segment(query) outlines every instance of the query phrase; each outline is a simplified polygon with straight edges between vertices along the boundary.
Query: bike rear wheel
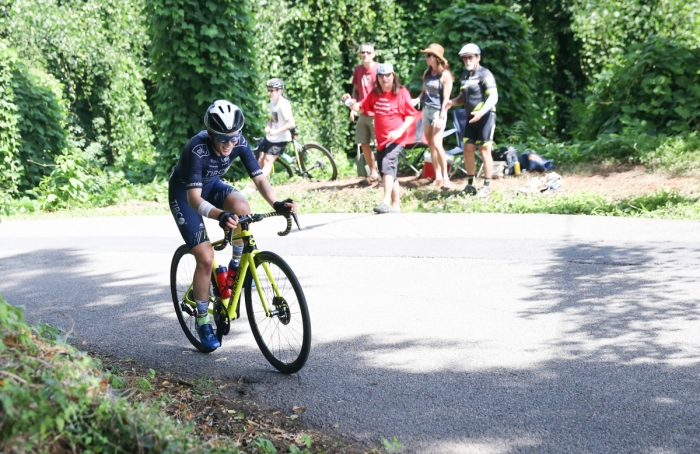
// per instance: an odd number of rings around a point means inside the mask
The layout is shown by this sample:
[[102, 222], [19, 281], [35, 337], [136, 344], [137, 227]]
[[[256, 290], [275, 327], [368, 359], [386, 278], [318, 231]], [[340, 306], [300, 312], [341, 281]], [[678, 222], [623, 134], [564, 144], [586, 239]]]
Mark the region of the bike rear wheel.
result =
[[[204, 347], [200, 341], [196, 329], [196, 306], [187, 303], [189, 302], [194, 304], [194, 299], [191, 291], [196, 261], [194, 256], [188, 246], [182, 245], [176, 251], [172, 259], [170, 275], [171, 292], [176, 314], [181, 327], [190, 343], [201, 352], [209, 353], [215, 350]], [[212, 276], [209, 292], [210, 309], [214, 308], [214, 303], [218, 300], [218, 296], [215, 292], [215, 283]], [[224, 335], [217, 330], [216, 324], [212, 322], [212, 327], [220, 343]]]
[[301, 151], [301, 169], [305, 172], [313, 179], [319, 181], [329, 181], [337, 179], [337, 166], [330, 152], [322, 146], [317, 144], [306, 144]]
[[[297, 278], [287, 263], [275, 253], [265, 251], [255, 255], [255, 263], [261, 289], [272, 315], [266, 316], [257, 288], [253, 288], [252, 272], [247, 274], [245, 285], [245, 301], [249, 321], [254, 337], [265, 358], [279, 371], [286, 374], [298, 372], [305, 364], [309, 356], [311, 341], [311, 325], [305, 297]], [[267, 265], [279, 293], [276, 293], [272, 282], [265, 271], [263, 264]]]

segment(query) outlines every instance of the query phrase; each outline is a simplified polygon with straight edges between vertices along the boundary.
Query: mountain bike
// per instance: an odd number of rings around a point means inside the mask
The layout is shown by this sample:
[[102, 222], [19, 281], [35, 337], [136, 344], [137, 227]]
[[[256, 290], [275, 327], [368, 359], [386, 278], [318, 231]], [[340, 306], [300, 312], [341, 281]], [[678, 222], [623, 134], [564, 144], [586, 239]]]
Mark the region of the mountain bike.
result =
[[[318, 144], [312, 143], [304, 144], [297, 139], [296, 131], [292, 131], [292, 141], [290, 144], [292, 151], [291, 155], [283, 151], [275, 161], [273, 173], [280, 173], [288, 178], [292, 178], [295, 175], [317, 181], [329, 181], [336, 180], [338, 175], [337, 170], [337, 166], [330, 152], [324, 147]], [[262, 151], [262, 146], [265, 138], [252, 138], [257, 143], [253, 151], [257, 158]]]
[[[265, 358], [279, 371], [286, 374], [298, 372], [305, 364], [309, 356], [311, 340], [311, 326], [306, 300], [298, 279], [287, 263], [278, 255], [269, 251], [259, 251], [249, 225], [279, 214], [273, 212], [264, 214], [252, 214], [240, 217], [241, 232], [233, 236], [233, 231], [228, 231], [223, 239], [211, 243], [215, 251], [222, 251], [235, 240], [243, 239], [244, 245], [239, 268], [232, 286], [230, 298], [222, 298], [222, 293], [216, 279], [216, 258], [213, 262], [209, 296], [209, 311], [214, 320], [212, 327], [219, 342], [230, 330], [230, 323], [240, 317], [240, 296], [244, 295], [247, 315], [254, 338]], [[170, 275], [172, 298], [179, 323], [191, 344], [201, 352], [208, 353], [214, 350], [202, 346], [196, 331], [197, 310], [192, 284], [196, 261], [189, 247], [183, 244], [176, 251], [172, 259]], [[286, 236], [292, 229], [292, 216], [299, 229], [296, 213], [287, 218], [287, 226], [284, 231], [278, 232], [278, 236]]]

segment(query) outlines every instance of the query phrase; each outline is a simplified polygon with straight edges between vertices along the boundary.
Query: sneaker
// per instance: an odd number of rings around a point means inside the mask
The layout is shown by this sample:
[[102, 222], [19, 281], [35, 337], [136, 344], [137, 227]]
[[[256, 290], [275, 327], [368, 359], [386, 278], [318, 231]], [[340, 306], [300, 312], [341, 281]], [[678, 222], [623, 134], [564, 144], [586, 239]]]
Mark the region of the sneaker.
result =
[[477, 192], [476, 188], [472, 185], [467, 185], [462, 192], [466, 195], [469, 196], [473, 196], [477, 194]]
[[218, 349], [221, 345], [214, 333], [212, 327], [210, 323], [195, 326], [200, 339], [200, 341], [205, 348], [212, 349]]
[[373, 208], [373, 212], [380, 214], [390, 213], [391, 211], [390, 207], [385, 204], [386, 203], [381, 203], [381, 204]]
[[486, 198], [490, 196], [492, 191], [490, 187], [488, 186], [482, 186], [476, 195], [477, 198]]

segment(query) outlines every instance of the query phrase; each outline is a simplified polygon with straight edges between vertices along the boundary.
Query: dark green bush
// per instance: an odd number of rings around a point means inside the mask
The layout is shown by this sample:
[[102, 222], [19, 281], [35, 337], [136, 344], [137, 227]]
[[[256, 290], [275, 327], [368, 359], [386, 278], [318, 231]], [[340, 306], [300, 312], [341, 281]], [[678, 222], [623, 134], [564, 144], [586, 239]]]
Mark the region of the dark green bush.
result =
[[58, 155], [66, 143], [66, 127], [68, 111], [62, 98], [61, 87], [53, 76], [36, 67], [29, 66], [26, 61], [19, 58], [16, 51], [8, 47], [4, 41], [0, 41], [0, 84], [3, 88], [0, 92], [0, 169], [3, 175], [2, 188], [12, 195], [34, 188], [43, 176], [50, 172], [54, 156]]
[[226, 99], [240, 107], [246, 118], [245, 132], [249, 135], [259, 133], [262, 119], [258, 101], [259, 81], [257, 77], [252, 44], [253, 37], [249, 1], [210, 0], [205, 3], [193, 0], [155, 0], [147, 3], [146, 11], [149, 18], [149, 33], [152, 39], [150, 51], [152, 76], [157, 88], [154, 96], [156, 125], [158, 132], [158, 149], [161, 161], [160, 166], [164, 174], [176, 162], [185, 143], [196, 133], [203, 129], [203, 117], [207, 107], [216, 99]]
[[634, 135], [641, 131], [650, 135], [663, 134], [669, 135], [697, 131], [700, 127], [700, 48], [686, 48], [668, 39], [651, 39], [644, 43], [631, 46], [620, 65], [613, 67], [611, 71], [603, 74], [593, 88], [586, 102], [587, 108], [578, 137], [582, 139], [592, 139], [601, 134], [625, 134]]

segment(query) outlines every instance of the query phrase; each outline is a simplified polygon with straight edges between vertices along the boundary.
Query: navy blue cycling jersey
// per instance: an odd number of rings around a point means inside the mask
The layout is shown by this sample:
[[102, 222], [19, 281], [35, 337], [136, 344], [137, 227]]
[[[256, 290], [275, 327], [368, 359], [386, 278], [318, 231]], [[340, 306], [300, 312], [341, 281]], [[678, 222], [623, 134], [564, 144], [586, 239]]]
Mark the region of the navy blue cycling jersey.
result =
[[[494, 77], [490, 70], [479, 65], [474, 71], [463, 71], [461, 78], [461, 89], [465, 107], [467, 112], [471, 112], [480, 110], [486, 100], [491, 93], [496, 91], [496, 82]], [[496, 111], [495, 105], [491, 111]]]
[[185, 185], [186, 189], [197, 188], [207, 188], [227, 172], [235, 158], [239, 157], [251, 178], [263, 174], [245, 138], [241, 135], [238, 143], [234, 145], [232, 152], [227, 156], [217, 156], [205, 129], [189, 140], [183, 149], [179, 160], [173, 172], [173, 177]]

